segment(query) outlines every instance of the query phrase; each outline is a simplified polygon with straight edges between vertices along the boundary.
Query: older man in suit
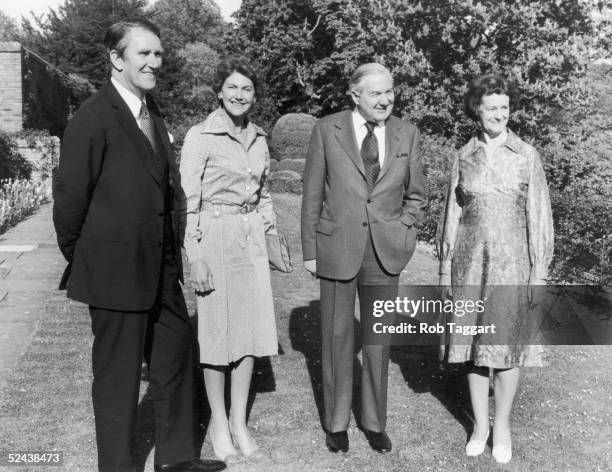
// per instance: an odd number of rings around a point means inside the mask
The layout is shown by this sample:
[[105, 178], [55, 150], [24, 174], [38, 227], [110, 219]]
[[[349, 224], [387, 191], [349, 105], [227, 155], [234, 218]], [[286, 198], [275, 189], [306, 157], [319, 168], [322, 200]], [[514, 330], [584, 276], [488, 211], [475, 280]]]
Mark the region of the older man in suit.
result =
[[137, 19], [116, 23], [108, 29], [105, 41], [111, 64], [111, 80], [83, 104], [66, 129], [54, 189], [54, 220], [59, 246], [69, 264], [62, 281], [69, 297], [89, 305], [94, 338], [92, 353], [93, 380], [92, 393], [95, 418], [99, 471], [134, 471], [130, 444], [135, 428], [143, 356], [147, 360], [155, 415], [155, 471], [212, 471], [225, 469], [223, 462], [197, 460], [194, 448], [195, 423], [193, 385], [195, 340], [179, 282], [182, 277], [180, 243], [177, 231], [180, 214], [180, 181], [165, 125], [153, 100], [147, 93], [155, 87], [163, 52], [158, 28], [147, 20]]
[[[390, 72], [380, 64], [372, 63], [359, 66], [350, 79], [349, 90], [355, 108], [328, 116], [316, 122], [312, 135], [305, 168], [302, 208], [302, 243], [305, 268], [320, 278], [321, 302], [323, 388], [327, 447], [331, 452], [348, 451], [348, 430], [353, 382], [354, 318], [355, 295], [358, 290], [362, 317], [371, 316], [373, 300], [397, 297], [399, 275], [409, 260], [415, 248], [415, 225], [421, 221], [425, 202], [424, 180], [419, 155], [419, 133], [416, 127], [391, 115], [394, 99], [393, 81]], [[386, 432], [387, 381], [389, 346], [365, 344], [362, 348], [361, 426], [371, 447], [380, 453], [391, 451], [392, 444]]]

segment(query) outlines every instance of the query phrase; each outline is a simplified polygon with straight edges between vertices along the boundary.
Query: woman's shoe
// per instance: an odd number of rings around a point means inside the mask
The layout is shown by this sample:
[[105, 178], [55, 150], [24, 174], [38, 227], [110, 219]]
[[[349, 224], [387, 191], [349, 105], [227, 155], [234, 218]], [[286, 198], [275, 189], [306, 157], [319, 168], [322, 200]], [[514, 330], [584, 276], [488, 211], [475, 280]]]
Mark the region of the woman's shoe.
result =
[[489, 430], [484, 440], [480, 440], [470, 439], [465, 447], [465, 451], [467, 456], [473, 457], [481, 455], [484, 451], [489, 437]]
[[494, 444], [492, 450], [492, 454], [497, 463], [506, 464], [511, 460], [512, 455], [512, 451], [511, 442], [506, 444]]
[[218, 442], [214, 438], [215, 433], [211, 425], [208, 429], [208, 438], [212, 446], [214, 454], [217, 458], [227, 464], [231, 464], [235, 463], [239, 461], [238, 451], [234, 447], [230, 440], [231, 445], [228, 447], [221, 447]]
[[230, 427], [230, 433], [234, 442], [239, 448], [241, 452], [248, 460], [253, 461], [259, 461], [264, 459], [268, 456], [265, 451], [257, 445], [246, 429], [246, 434], [239, 435], [234, 431]]

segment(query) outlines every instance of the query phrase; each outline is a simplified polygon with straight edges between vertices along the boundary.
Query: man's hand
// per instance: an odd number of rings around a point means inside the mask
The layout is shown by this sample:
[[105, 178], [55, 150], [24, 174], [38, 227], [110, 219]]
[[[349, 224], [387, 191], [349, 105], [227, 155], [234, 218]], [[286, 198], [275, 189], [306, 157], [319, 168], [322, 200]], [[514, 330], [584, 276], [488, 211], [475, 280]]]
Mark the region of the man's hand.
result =
[[317, 274], [316, 275], [317, 270], [316, 259], [310, 259], [312, 260], [308, 260], [304, 261], [304, 266], [306, 270], [310, 272], [312, 276], [316, 276]]
[[214, 290], [212, 271], [204, 260], [196, 260], [191, 265], [191, 279], [192, 285], [196, 292], [197, 293], [206, 293]]

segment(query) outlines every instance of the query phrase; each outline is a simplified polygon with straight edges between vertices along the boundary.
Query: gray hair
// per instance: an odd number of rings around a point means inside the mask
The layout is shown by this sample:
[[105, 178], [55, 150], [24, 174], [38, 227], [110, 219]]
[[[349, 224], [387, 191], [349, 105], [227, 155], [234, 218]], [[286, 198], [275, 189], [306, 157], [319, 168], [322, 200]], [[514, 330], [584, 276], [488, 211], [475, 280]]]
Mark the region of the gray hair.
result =
[[357, 67], [351, 76], [349, 83], [349, 92], [358, 89], [359, 84], [363, 78], [369, 75], [384, 74], [390, 77], [393, 82], [393, 78], [390, 71], [386, 67], [379, 63], [367, 63], [361, 65]]

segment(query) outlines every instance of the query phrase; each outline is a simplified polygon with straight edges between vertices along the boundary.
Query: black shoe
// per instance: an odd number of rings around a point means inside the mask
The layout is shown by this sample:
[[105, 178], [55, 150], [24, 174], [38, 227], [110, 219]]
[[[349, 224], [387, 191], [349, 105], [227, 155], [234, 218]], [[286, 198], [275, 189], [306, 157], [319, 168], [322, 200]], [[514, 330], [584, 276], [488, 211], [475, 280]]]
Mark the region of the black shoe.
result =
[[155, 465], [154, 468], [155, 472], [215, 472], [223, 470], [227, 467], [224, 462], [217, 460], [203, 460], [195, 458], [189, 461], [163, 465]]
[[365, 429], [363, 431], [367, 440], [371, 448], [375, 451], [381, 453], [390, 452], [392, 448], [392, 444], [390, 439], [385, 431], [377, 432], [372, 431]]
[[346, 431], [341, 431], [337, 432], [326, 432], [326, 445], [330, 452], [335, 453], [339, 451], [343, 452], [347, 452], [349, 448], [349, 443], [348, 436]]

